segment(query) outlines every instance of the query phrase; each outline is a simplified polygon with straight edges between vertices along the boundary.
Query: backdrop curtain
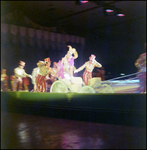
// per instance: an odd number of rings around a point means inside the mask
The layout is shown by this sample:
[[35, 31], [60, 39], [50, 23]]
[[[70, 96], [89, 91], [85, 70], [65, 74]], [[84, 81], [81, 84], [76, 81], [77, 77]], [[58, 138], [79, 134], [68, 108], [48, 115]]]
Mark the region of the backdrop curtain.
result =
[[51, 61], [55, 61], [57, 62], [63, 58], [66, 54], [68, 50], [67, 44], [68, 45], [70, 45], [76, 49], [80, 57], [75, 60], [76, 67], [78, 67], [84, 63], [83, 60], [83, 53], [85, 44], [85, 40], [83, 37], [79, 37], [74, 35], [63, 34], [51, 32], [43, 30], [40, 30], [32, 28], [28, 28], [20, 26], [18, 26], [10, 24], [1, 23], [1, 68], [5, 68], [6, 69], [8, 74], [11, 75], [13, 72], [14, 68], [18, 66], [20, 60], [22, 60], [26, 62], [26, 64], [25, 69], [27, 73], [31, 73], [34, 67], [36, 67], [36, 63], [40, 60], [44, 60], [44, 58], [50, 57]]

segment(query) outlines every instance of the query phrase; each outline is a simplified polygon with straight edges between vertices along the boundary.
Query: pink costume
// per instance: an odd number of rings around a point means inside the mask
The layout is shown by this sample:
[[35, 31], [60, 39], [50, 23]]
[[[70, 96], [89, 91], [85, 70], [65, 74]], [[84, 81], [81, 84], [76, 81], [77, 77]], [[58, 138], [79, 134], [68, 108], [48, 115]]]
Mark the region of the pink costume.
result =
[[63, 79], [64, 77], [64, 72], [63, 63], [62, 65], [60, 60], [57, 64], [58, 69], [57, 74], [58, 78], [59, 78]]
[[67, 59], [67, 60], [69, 64], [69, 66], [74, 66], [74, 62], [73, 55], [71, 58]]

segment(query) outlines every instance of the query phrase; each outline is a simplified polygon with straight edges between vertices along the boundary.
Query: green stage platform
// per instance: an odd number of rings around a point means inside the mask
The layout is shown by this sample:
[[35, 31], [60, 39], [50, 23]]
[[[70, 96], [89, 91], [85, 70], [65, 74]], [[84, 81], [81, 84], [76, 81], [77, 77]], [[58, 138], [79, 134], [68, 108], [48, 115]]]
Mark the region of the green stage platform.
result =
[[141, 94], [133, 93], [135, 94], [125, 93], [112, 93], [108, 94], [104, 93], [100, 94], [100, 93], [63, 93], [57, 94], [59, 93], [44, 93], [22, 92], [1, 92], [1, 111], [9, 112], [14, 113], [19, 113], [35, 115], [51, 117], [56, 118], [60, 118], [73, 120], [93, 122], [110, 124], [125, 125], [129, 126], [146, 127], [146, 94]]

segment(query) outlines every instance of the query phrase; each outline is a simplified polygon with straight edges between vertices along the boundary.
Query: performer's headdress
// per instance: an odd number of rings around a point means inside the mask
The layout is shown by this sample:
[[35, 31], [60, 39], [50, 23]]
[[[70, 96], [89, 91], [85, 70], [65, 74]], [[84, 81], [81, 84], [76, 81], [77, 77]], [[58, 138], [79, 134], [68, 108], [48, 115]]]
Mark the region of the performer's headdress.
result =
[[37, 66], [45, 65], [44, 61], [38, 61]]
[[44, 59], [45, 63], [47, 62], [51, 62], [50, 59], [51, 58], [46, 58]]
[[24, 66], [25, 66], [25, 62], [24, 61], [21, 61], [20, 60], [19, 65]]
[[72, 54], [73, 53], [72, 50], [73, 49], [70, 45], [66, 46], [70, 48], [69, 49], [67, 53], [68, 53]]
[[96, 58], [96, 56], [92, 54], [91, 55], [89, 58], [89, 60], [92, 60]]

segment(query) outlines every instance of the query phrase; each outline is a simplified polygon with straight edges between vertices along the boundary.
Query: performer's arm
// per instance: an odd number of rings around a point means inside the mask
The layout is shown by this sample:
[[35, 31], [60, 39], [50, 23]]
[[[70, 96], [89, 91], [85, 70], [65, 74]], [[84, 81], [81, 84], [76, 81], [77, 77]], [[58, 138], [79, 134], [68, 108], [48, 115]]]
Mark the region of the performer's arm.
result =
[[61, 61], [61, 64], [63, 64], [65, 59], [65, 57], [63, 57]]
[[80, 71], [84, 69], [86, 67], [86, 63], [80, 67], [76, 70], [74, 71], [75, 73]]
[[69, 44], [67, 47], [69, 47], [69, 50], [72, 50], [72, 48]]
[[73, 59], [76, 59], [78, 56], [78, 54], [75, 48], [73, 48], [73, 52], [74, 56]]
[[95, 66], [99, 68], [103, 67], [102, 66], [100, 63], [95, 60]]
[[56, 77], [57, 79], [57, 74], [54, 72], [52, 68], [51, 68], [49, 73]]
[[27, 74], [24, 70], [23, 75], [23, 77], [27, 77], [26, 76], [30, 78], [32, 78], [32, 75]]

